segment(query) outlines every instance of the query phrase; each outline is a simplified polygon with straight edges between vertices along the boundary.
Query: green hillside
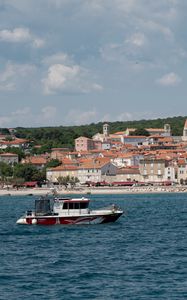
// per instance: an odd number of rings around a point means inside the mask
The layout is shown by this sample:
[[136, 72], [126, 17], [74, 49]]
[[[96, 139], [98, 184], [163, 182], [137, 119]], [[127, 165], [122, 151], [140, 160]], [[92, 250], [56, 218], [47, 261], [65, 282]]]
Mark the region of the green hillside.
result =
[[[99, 132], [102, 133], [102, 127], [104, 123], [101, 122], [96, 124], [94, 123], [88, 125], [74, 126], [66, 126], [50, 127], [28, 128], [16, 128], [16, 136], [20, 138], [24, 138], [32, 140], [34, 144], [38, 144], [45, 145], [46, 149], [53, 147], [69, 147], [73, 149], [74, 145], [74, 139], [80, 136], [85, 136], [91, 138], [95, 134]], [[163, 128], [165, 124], [170, 124], [173, 136], [182, 135], [184, 124], [187, 116], [179, 116], [177, 117], [172, 117], [163, 119], [145, 120], [134, 121], [130, 121], [118, 122], [120, 121], [112, 122], [107, 122], [110, 126], [110, 132], [113, 133], [119, 131], [123, 131], [127, 128]]]

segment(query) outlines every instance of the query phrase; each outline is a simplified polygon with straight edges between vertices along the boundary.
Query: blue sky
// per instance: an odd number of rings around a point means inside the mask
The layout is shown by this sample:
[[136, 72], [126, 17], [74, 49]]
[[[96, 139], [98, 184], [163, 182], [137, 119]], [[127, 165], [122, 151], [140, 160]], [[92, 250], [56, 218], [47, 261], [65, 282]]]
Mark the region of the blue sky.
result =
[[158, 118], [183, 115], [187, 115], [186, 97], [187, 93], [187, 0], [36, 0], [0, 0], [0, 127], [14, 127], [21, 126], [25, 127], [71, 125], [89, 124], [101, 121], [108, 122]]

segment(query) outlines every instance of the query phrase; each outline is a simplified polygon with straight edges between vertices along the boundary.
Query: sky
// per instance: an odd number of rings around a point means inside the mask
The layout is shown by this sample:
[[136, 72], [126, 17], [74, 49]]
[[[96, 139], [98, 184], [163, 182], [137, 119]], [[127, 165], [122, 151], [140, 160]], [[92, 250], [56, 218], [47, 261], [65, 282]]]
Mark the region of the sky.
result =
[[145, 119], [153, 119], [187, 115], [187, 86], [186, 82], [187, 74], [187, 0], [36, 0], [0, 0], [0, 128], [81, 125], [102, 122], [129, 121]]

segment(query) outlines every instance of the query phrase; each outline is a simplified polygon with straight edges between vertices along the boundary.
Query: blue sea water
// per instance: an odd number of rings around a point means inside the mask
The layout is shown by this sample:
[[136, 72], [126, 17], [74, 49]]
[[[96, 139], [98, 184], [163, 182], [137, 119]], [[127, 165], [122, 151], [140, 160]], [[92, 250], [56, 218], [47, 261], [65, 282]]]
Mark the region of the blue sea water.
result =
[[21, 216], [25, 210], [33, 208], [34, 196], [4, 196], [0, 197], [0, 300], [13, 299], [61, 299], [65, 300], [82, 299], [128, 299], [132, 300], [161, 299], [178, 300], [187, 298], [187, 194], [163, 194], [147, 195], [90, 195], [92, 207], [104, 206], [113, 203], [120, 205], [126, 212], [116, 223], [94, 225], [46, 226], [30, 226], [16, 225], [17, 218]]

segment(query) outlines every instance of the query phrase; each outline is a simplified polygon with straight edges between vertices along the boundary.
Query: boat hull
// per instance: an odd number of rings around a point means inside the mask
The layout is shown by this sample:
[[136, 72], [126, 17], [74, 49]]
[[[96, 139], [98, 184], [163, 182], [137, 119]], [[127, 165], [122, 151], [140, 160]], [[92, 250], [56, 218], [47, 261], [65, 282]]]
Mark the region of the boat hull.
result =
[[17, 222], [17, 224], [30, 225], [60, 225], [58, 224], [62, 225], [83, 224], [87, 225], [92, 224], [100, 224], [105, 223], [114, 222], [121, 216], [123, 212], [118, 212], [114, 213], [100, 215], [96, 215], [78, 216], [37, 216], [32, 217], [32, 216], [20, 218]]

